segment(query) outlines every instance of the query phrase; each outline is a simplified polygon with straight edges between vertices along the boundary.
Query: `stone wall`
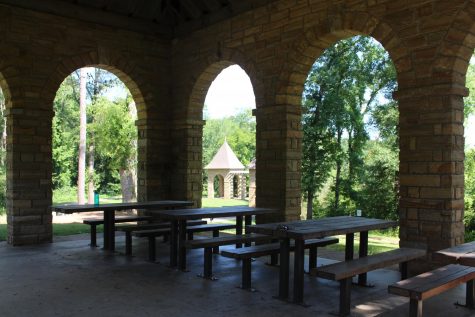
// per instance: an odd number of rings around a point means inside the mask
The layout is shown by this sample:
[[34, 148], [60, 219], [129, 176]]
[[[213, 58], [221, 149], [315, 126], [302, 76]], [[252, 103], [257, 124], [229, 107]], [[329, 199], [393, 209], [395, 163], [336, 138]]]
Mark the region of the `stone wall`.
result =
[[131, 89], [139, 109], [139, 199], [161, 198], [192, 199], [199, 207], [202, 188], [202, 110], [207, 90], [221, 70], [232, 64], [239, 64], [250, 76], [256, 97], [257, 143], [257, 207], [276, 207], [282, 212], [275, 219], [298, 219], [300, 214], [301, 109], [300, 104], [303, 86], [312, 63], [329, 47], [338, 40], [359, 34], [370, 35], [383, 44], [396, 65], [399, 89], [396, 94], [400, 107], [400, 199], [401, 244], [434, 250], [463, 242], [463, 96], [468, 95], [464, 85], [467, 66], [475, 45], [475, 0], [353, 0], [341, 1], [319, 0], [279, 0], [254, 9], [227, 20], [168, 41], [152, 35], [144, 35], [32, 12], [0, 6], [0, 29], [5, 30], [0, 49], [0, 79], [8, 101], [8, 198], [9, 242], [15, 244], [51, 241], [51, 216], [48, 210], [51, 200], [51, 135], [52, 101], [58, 85], [71, 71], [83, 66], [98, 65], [114, 71]]
[[170, 41], [126, 31], [112, 29], [104, 26], [84, 23], [63, 18], [0, 5], [0, 28], [3, 32], [0, 51], [0, 83], [6, 97], [7, 107], [7, 202], [8, 242], [15, 245], [47, 242], [52, 240], [51, 214], [49, 207], [52, 203], [51, 177], [52, 169], [51, 149], [52, 137], [53, 100], [61, 82], [74, 70], [87, 66], [97, 66], [113, 72], [125, 83], [132, 93], [138, 109], [139, 155], [138, 178], [139, 188], [139, 199], [168, 198], [170, 186], [169, 160], [170, 138], [170, 108], [171, 98], [167, 79], [171, 73], [168, 65]]

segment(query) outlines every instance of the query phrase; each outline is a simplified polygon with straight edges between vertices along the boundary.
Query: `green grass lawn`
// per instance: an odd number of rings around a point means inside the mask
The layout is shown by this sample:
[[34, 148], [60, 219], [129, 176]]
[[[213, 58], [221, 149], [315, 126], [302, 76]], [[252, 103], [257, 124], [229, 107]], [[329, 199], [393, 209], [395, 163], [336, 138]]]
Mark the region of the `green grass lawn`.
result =
[[231, 206], [235, 206], [248, 205], [248, 201], [246, 200], [231, 199], [215, 198], [216, 199], [203, 198], [202, 201], [202, 206], [203, 208], [210, 207], [216, 207]]

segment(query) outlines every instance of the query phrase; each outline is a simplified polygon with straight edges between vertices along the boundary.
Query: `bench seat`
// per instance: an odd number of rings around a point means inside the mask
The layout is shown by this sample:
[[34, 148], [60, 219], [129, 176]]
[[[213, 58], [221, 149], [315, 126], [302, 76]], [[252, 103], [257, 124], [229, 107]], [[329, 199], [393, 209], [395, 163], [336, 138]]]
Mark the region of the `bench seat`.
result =
[[467, 283], [467, 292], [466, 305], [472, 309], [474, 305], [474, 290], [475, 268], [461, 265], [451, 264], [413, 277], [388, 286], [388, 292], [392, 294], [398, 295], [410, 298], [410, 308], [409, 317], [422, 317], [422, 305], [424, 300], [457, 286], [463, 283]]
[[390, 251], [384, 252], [369, 256], [319, 267], [311, 270], [311, 274], [320, 277], [336, 281], [340, 281], [340, 316], [346, 316], [350, 313], [351, 291], [351, 284], [353, 276], [369, 272], [370, 271], [386, 267], [396, 264], [401, 264], [401, 278], [404, 279], [407, 277], [407, 262], [427, 255], [425, 250], [408, 248], [400, 248]]
[[[103, 217], [97, 217], [93, 218], [84, 219], [82, 224], [90, 225], [90, 245], [93, 247], [97, 247], [97, 226], [100, 225], [104, 224], [104, 221]], [[129, 216], [119, 216], [115, 217], [114, 222], [115, 223], [137, 222], [140, 221], [150, 221], [154, 218], [150, 216], [131, 215]]]
[[[136, 237], [144, 237], [148, 238], [148, 244], [149, 251], [148, 256], [149, 260], [153, 262], [156, 260], [155, 243], [155, 238], [160, 236], [169, 235], [171, 232], [170, 227], [166, 228], [152, 229], [147, 230], [132, 231], [132, 235]], [[191, 226], [187, 227], [188, 238], [193, 238], [193, 233], [202, 232], [213, 231], [213, 239], [219, 239], [219, 231], [224, 230], [235, 228], [235, 225], [225, 224], [199, 224], [201, 225]], [[220, 246], [217, 245], [213, 247], [216, 253], [220, 251], [216, 249]], [[202, 239], [198, 241], [206, 240], [207, 239]]]
[[[121, 231], [125, 233], [125, 241], [126, 255], [132, 255], [132, 232], [137, 231], [145, 230], [162, 229], [166, 229], [170, 228], [171, 224], [170, 222], [159, 222], [157, 223], [134, 224], [128, 225], [122, 225], [116, 227], [116, 231]], [[208, 223], [204, 220], [192, 220], [187, 222], [187, 225], [192, 226], [202, 225]], [[167, 234], [161, 234], [166, 238]]]
[[202, 277], [208, 279], [215, 279], [212, 274], [212, 249], [218, 247], [228, 245], [245, 243], [243, 244], [249, 244], [253, 242], [269, 242], [273, 239], [271, 236], [251, 233], [252, 234], [234, 235], [217, 237], [201, 239], [194, 240], [190, 240], [185, 243], [185, 246], [190, 249], [197, 249], [204, 248], [204, 265]]
[[[227, 250], [222, 251], [221, 255], [228, 257], [242, 260], [242, 283], [241, 287], [248, 290], [252, 289], [251, 284], [251, 263], [253, 258], [270, 255], [277, 255], [280, 251], [280, 243], [272, 243], [268, 244], [265, 244]], [[316, 267], [317, 251], [317, 247], [323, 247], [331, 244], [335, 244], [339, 242], [338, 238], [328, 237], [318, 239], [305, 240], [305, 248], [310, 249], [309, 260], [309, 270]], [[293, 240], [290, 246], [290, 251], [294, 251], [295, 247], [294, 241]]]

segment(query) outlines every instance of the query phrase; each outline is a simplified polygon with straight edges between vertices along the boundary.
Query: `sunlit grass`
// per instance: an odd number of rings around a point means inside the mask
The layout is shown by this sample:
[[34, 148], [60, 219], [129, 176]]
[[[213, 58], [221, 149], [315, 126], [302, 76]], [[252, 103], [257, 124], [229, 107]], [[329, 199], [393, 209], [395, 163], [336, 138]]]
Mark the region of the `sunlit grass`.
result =
[[[90, 233], [90, 226], [80, 223], [70, 223], [66, 224], [63, 223], [59, 224], [53, 224], [53, 236], [65, 236], [79, 234]], [[0, 224], [0, 241], [6, 241], [6, 235], [7, 225], [5, 224]], [[97, 232], [103, 232], [103, 226], [99, 225], [97, 228]]]

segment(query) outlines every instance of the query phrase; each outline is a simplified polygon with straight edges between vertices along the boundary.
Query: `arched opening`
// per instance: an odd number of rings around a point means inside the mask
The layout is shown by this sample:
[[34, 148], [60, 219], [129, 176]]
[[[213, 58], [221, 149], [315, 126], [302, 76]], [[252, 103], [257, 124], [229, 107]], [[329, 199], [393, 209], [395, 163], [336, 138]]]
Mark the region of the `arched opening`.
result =
[[78, 69], [65, 78], [57, 91], [54, 103], [55, 116], [53, 120], [53, 140], [52, 144], [53, 166], [52, 182], [53, 186], [53, 203], [67, 202], [94, 203], [98, 193], [100, 202], [136, 201], [137, 197], [137, 167], [137, 129], [135, 125], [137, 114], [135, 102], [130, 92], [122, 81], [113, 73], [101, 68], [90, 67]]
[[398, 122], [399, 114], [397, 104], [392, 95], [397, 85], [395, 68], [389, 55], [379, 43], [371, 37], [356, 36], [339, 41], [325, 50], [312, 66], [305, 84], [302, 99], [303, 112], [302, 121], [303, 128], [302, 189], [307, 206], [303, 208], [307, 218], [326, 216], [347, 215], [355, 215], [357, 210], [361, 210], [364, 216], [389, 219], [398, 219], [398, 177], [399, 159]]
[[469, 90], [469, 96], [464, 99], [464, 132], [465, 144], [464, 149], [465, 153], [464, 166], [464, 210], [465, 240], [467, 242], [475, 240], [475, 52], [470, 60], [470, 61], [466, 75], [466, 86]]
[[[248, 166], [255, 157], [255, 150], [256, 144], [255, 140], [256, 124], [252, 111], [255, 107], [255, 98], [250, 78], [242, 68], [237, 65], [220, 65], [222, 66], [213, 82], [209, 84], [209, 89], [204, 102], [203, 111], [203, 117], [206, 122], [203, 129], [203, 166], [204, 170], [203, 177], [203, 196], [208, 197], [203, 200], [203, 207], [210, 206], [236, 204], [248, 204], [247, 193], [242, 193], [241, 176], [248, 173]], [[210, 201], [210, 181], [207, 179], [217, 172], [223, 175], [223, 195], [213, 197], [220, 197], [225, 198], [220, 202]], [[217, 74], [219, 69], [212, 67]]]
[[219, 198], [223, 198], [224, 196], [224, 177], [221, 175], [216, 175], [213, 180], [214, 186], [214, 197]]

